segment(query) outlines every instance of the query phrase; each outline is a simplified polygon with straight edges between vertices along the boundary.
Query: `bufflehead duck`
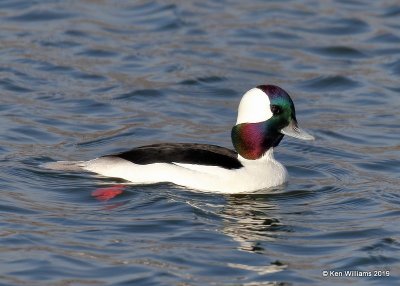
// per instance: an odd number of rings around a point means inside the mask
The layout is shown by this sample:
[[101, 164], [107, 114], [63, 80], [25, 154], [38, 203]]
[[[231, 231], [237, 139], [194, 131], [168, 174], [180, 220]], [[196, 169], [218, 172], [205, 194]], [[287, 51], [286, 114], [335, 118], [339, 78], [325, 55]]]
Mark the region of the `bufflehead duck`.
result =
[[235, 193], [252, 192], [281, 185], [287, 181], [288, 175], [284, 166], [273, 158], [273, 150], [280, 142], [285, 134], [303, 140], [314, 140], [312, 136], [298, 127], [293, 102], [288, 93], [278, 86], [270, 85], [261, 85], [246, 92], [239, 103], [237, 122], [230, 133], [235, 151], [215, 145], [184, 143], [166, 143], [138, 147], [126, 152], [104, 156], [88, 161], [61, 161], [44, 164], [44, 167], [55, 170], [79, 171], [83, 170], [92, 172], [109, 177], [121, 178], [136, 184], [151, 184], [163, 182], [168, 182], [196, 190], [221, 193]]

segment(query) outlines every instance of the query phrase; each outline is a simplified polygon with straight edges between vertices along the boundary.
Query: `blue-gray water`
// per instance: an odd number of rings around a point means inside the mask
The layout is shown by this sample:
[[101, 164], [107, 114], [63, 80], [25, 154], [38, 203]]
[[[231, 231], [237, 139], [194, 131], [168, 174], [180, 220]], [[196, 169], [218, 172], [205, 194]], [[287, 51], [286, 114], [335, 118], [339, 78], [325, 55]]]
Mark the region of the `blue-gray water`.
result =
[[[238, 1], [55, 1], [0, 1], [0, 161], [0, 285], [398, 285], [400, 281], [400, 155], [400, 5], [398, 1]], [[222, 195], [197, 193], [170, 185], [129, 186], [123, 194], [107, 202], [99, 202], [90, 194], [100, 187], [108, 187], [122, 182], [88, 175], [52, 172], [37, 167], [42, 163], [57, 160], [84, 160], [154, 142], [202, 142], [230, 147], [230, 129], [235, 122], [237, 104], [246, 90], [263, 83], [277, 84], [287, 90], [295, 101], [299, 124], [318, 138], [312, 143], [285, 138], [275, 153], [291, 174], [290, 183], [268, 194]], [[360, 270], [373, 277], [323, 277], [323, 270]]]

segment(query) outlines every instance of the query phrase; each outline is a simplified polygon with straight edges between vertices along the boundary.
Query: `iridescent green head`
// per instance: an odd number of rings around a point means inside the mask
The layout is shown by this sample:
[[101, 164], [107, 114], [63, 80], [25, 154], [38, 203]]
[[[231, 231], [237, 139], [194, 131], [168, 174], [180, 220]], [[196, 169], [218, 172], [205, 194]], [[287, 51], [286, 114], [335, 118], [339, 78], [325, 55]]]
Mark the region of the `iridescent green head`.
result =
[[299, 139], [308, 140], [312, 140], [315, 138], [299, 128], [297, 123], [294, 104], [287, 92], [277, 86], [271, 85], [261, 85], [252, 89], [245, 93], [239, 105], [238, 116], [236, 124], [233, 128], [231, 133], [233, 145], [238, 153], [245, 159], [253, 160], [261, 158], [267, 150], [278, 145], [285, 134]]

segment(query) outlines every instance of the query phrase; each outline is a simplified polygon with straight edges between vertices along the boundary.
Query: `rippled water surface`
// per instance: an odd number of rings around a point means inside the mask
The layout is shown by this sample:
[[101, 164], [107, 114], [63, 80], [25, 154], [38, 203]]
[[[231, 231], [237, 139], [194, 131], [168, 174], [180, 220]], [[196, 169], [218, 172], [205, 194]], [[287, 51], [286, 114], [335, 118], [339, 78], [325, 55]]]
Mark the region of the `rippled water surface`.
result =
[[[400, 5], [398, 1], [191, 1], [17, 1], [0, 1], [0, 158], [1, 162], [0, 231], [0, 285], [340, 285], [399, 285], [400, 281], [400, 155]], [[274, 154], [286, 166], [291, 176], [290, 183], [275, 190], [258, 194], [226, 195], [198, 193], [171, 185], [130, 186], [119, 196], [106, 202], [97, 201], [90, 193], [101, 187], [109, 187], [122, 182], [84, 174], [53, 172], [39, 168], [39, 164], [56, 160], [84, 160], [154, 142], [201, 142], [231, 147], [230, 130], [235, 121], [237, 104], [246, 90], [263, 83], [277, 84], [287, 90], [295, 101], [299, 123], [318, 138], [312, 143], [285, 138]], [[345, 270], [357, 270], [373, 277], [345, 277]], [[324, 271], [336, 270], [324, 277]], [[340, 272], [344, 277], [331, 277]]]

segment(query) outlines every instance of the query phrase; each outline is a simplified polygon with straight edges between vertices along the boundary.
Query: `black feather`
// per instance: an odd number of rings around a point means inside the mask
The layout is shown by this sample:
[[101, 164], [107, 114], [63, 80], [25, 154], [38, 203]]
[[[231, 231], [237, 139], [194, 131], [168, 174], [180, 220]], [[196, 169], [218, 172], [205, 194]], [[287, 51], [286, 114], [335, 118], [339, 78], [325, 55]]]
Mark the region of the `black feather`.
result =
[[194, 164], [212, 166], [217, 166], [228, 169], [239, 169], [243, 166], [237, 157], [237, 153], [234, 151], [220, 146], [203, 144], [181, 143], [164, 143], [158, 144], [138, 147], [126, 152], [115, 154], [109, 156], [115, 156], [133, 162], [133, 163], [143, 165], [155, 163], [177, 163]]

